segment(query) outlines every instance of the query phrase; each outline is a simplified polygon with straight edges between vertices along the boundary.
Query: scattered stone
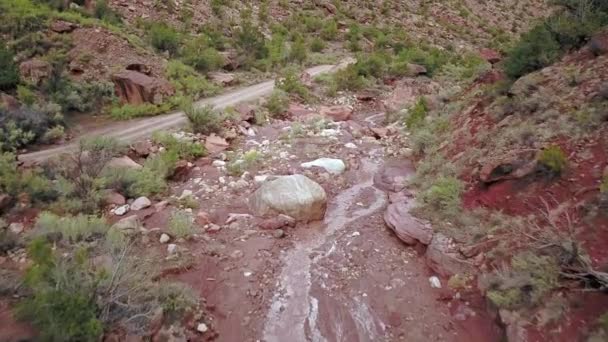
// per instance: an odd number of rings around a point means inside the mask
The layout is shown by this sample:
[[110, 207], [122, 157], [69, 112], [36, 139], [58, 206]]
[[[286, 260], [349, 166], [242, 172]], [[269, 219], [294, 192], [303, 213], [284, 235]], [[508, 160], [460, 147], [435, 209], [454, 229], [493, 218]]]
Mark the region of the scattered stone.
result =
[[408, 62], [407, 67], [406, 75], [410, 77], [415, 77], [425, 75], [429, 74], [428, 73], [427, 69], [423, 66], [418, 64], [409, 63]]
[[126, 204], [126, 200], [124, 196], [117, 192], [112, 190], [106, 192], [104, 198], [104, 203], [107, 205], [112, 205], [121, 206], [125, 204]]
[[182, 192], [182, 193], [179, 198], [179, 199], [183, 199], [189, 197], [193, 195], [193, 191], [188, 189], [184, 189]]
[[386, 223], [396, 234], [402, 241], [409, 245], [412, 245], [418, 242], [422, 243], [424, 245], [428, 245], [431, 241], [433, 237], [433, 230], [430, 224], [423, 222], [409, 213], [413, 206], [413, 201], [402, 201], [400, 202], [390, 204], [384, 214], [384, 219]]
[[125, 204], [116, 208], [111, 211], [114, 215], [119, 216], [123, 216], [127, 213], [128, 213], [130, 209], [130, 205], [129, 204]]
[[178, 249], [178, 246], [175, 244], [168, 244], [167, 247], [167, 252], [169, 255], [173, 255], [177, 253]]
[[151, 152], [153, 148], [153, 146], [151, 142], [147, 140], [143, 140], [145, 141], [139, 141], [135, 143], [131, 146], [131, 149], [140, 157], [144, 158], [148, 156]]
[[263, 183], [261, 187], [253, 193], [249, 200], [249, 205], [253, 213], [258, 216], [263, 216], [270, 215], [274, 213], [285, 214], [292, 217], [297, 220], [309, 221], [320, 220], [324, 217], [327, 204], [327, 196], [324, 189], [317, 183], [311, 180], [305, 176], [296, 174], [297, 175], [284, 176], [278, 177], [274, 180]]
[[433, 238], [426, 251], [426, 260], [429, 267], [437, 273], [443, 276], [449, 276], [457, 274], [468, 274], [473, 272], [473, 266], [461, 257], [461, 256], [452, 240], [440, 233], [436, 233]]
[[11, 196], [7, 194], [0, 193], [0, 212], [4, 211], [4, 210], [8, 209], [11, 204], [12, 200]]
[[205, 142], [205, 146], [207, 150], [209, 153], [214, 154], [222, 152], [229, 148], [229, 143], [224, 138], [220, 137], [215, 134], [212, 134], [206, 138]]
[[197, 331], [201, 333], [204, 333], [208, 331], [208, 328], [206, 324], [204, 323], [199, 323], [197, 327]]
[[432, 288], [436, 288], [439, 289], [442, 287], [441, 282], [439, 278], [435, 276], [433, 276], [429, 278], [429, 282]]
[[137, 198], [130, 206], [131, 210], [137, 211], [145, 209], [151, 206], [152, 202], [146, 197], [141, 197]]
[[253, 275], [253, 272], [247, 271], [242, 274], [246, 277], [249, 277]]
[[328, 172], [333, 174], [337, 174], [337, 175], [341, 174], [346, 170], [346, 166], [342, 160], [338, 159], [325, 158], [322, 158], [309, 162], [301, 164], [301, 167], [306, 168], [318, 167], [322, 168]]
[[535, 152], [525, 152], [521, 153], [512, 153], [501, 157], [497, 160], [490, 161], [484, 164], [479, 172], [479, 177], [482, 182], [489, 183], [510, 179], [521, 179], [531, 174], [537, 170], [538, 163]]
[[169, 242], [171, 239], [171, 238], [168, 234], [164, 233], [162, 234], [161, 235], [159, 241], [161, 244], [165, 244]]
[[141, 221], [137, 215], [133, 215], [122, 219], [115, 223], [112, 227], [112, 229], [121, 230], [137, 230], [141, 227], [142, 227]]
[[145, 103], [159, 104], [165, 102], [165, 100], [174, 94], [175, 90], [169, 81], [164, 79], [151, 77], [141, 72], [130, 70], [123, 70], [113, 75], [112, 80], [115, 85], [115, 91], [117, 95], [123, 102], [135, 105], [139, 105]]
[[244, 253], [240, 250], [235, 250], [230, 254], [231, 258], [235, 259], [239, 259], [243, 257], [244, 255]]
[[124, 156], [119, 158], [114, 158], [108, 163], [108, 167], [115, 168], [139, 169], [141, 169], [143, 166], [137, 163], [127, 156]]
[[345, 121], [349, 120], [353, 113], [353, 109], [349, 107], [345, 106], [338, 106], [326, 107], [324, 106], [319, 109], [320, 114], [331, 119], [336, 122], [341, 121]]
[[15, 234], [20, 234], [24, 231], [24, 227], [25, 228], [23, 223], [13, 222], [15, 223], [11, 223], [8, 228], [9, 230], [10, 231]]
[[415, 172], [414, 166], [410, 160], [406, 159], [400, 160], [391, 160], [385, 163], [379, 171], [374, 176], [374, 186], [381, 190], [388, 192], [399, 192], [403, 190], [412, 176]]
[[288, 115], [295, 118], [308, 116], [310, 114], [314, 113], [313, 111], [301, 105], [294, 103], [290, 103], [287, 112]]
[[369, 129], [371, 130], [371, 131], [377, 139], [383, 139], [387, 137], [388, 135], [389, 130], [386, 128], [382, 127], [382, 128], [373, 127]]
[[154, 204], [154, 208], [156, 212], [159, 212], [163, 210], [168, 206], [169, 202], [165, 200]]
[[281, 238], [285, 237], [285, 233], [284, 230], [280, 229], [275, 229], [272, 234], [274, 238], [280, 239]]

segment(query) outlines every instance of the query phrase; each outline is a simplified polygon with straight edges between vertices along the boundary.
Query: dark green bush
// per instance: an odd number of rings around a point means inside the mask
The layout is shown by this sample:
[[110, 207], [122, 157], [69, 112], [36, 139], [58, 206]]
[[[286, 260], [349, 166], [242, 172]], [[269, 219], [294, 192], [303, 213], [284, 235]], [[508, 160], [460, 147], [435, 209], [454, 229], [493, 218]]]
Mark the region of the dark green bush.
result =
[[307, 57], [307, 49], [305, 40], [302, 36], [298, 36], [291, 45], [289, 55], [289, 59], [294, 62], [301, 64], [305, 62]]
[[183, 106], [183, 110], [188, 118], [194, 132], [204, 134], [218, 133], [221, 129], [222, 117], [219, 112], [215, 110], [212, 106], [198, 107], [195, 104], [189, 103]]
[[421, 97], [412, 108], [409, 109], [405, 122], [408, 129], [413, 129], [421, 127], [424, 123], [428, 112], [428, 107], [425, 99]]
[[187, 42], [182, 52], [182, 58], [185, 63], [193, 67], [200, 72], [206, 72], [218, 69], [223, 65], [223, 58], [219, 52], [213, 47], [209, 45], [210, 43], [206, 36], [200, 36]]
[[14, 61], [14, 57], [13, 53], [6, 48], [3, 43], [0, 43], [0, 90], [10, 90], [15, 88], [19, 82], [19, 72], [17, 66]]
[[543, 150], [540, 154], [538, 158], [540, 165], [548, 172], [553, 175], [558, 176], [565, 170], [568, 164], [568, 160], [566, 155], [560, 147], [556, 145], [552, 145]]
[[181, 44], [181, 40], [180, 35], [174, 28], [163, 22], [154, 22], [149, 25], [148, 29], [150, 41], [153, 47], [160, 51], [167, 51], [171, 54], [175, 54], [178, 50]]
[[276, 88], [266, 101], [265, 106], [273, 117], [278, 117], [284, 114], [287, 110], [289, 106], [289, 98], [288, 94], [284, 91]]
[[258, 27], [248, 20], [246, 20], [241, 23], [241, 27], [236, 33], [235, 43], [237, 48], [243, 59], [243, 64], [246, 66], [251, 66], [255, 60], [265, 59], [268, 55], [268, 49], [266, 45], [266, 39]]
[[508, 57], [505, 61], [505, 70], [508, 76], [512, 78], [516, 78], [549, 65], [556, 61], [560, 55], [560, 46], [550, 31], [543, 25], [535, 27], [523, 36], [514, 48], [510, 52]]

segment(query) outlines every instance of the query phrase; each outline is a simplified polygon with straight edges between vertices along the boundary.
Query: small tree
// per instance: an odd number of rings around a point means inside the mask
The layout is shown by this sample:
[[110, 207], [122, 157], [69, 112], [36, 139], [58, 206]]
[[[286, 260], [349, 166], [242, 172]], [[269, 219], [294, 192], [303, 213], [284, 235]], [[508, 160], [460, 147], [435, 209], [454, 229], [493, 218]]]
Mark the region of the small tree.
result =
[[14, 55], [3, 45], [5, 44], [0, 44], [0, 90], [9, 90], [15, 88], [19, 82], [19, 73], [16, 65], [14, 61]]

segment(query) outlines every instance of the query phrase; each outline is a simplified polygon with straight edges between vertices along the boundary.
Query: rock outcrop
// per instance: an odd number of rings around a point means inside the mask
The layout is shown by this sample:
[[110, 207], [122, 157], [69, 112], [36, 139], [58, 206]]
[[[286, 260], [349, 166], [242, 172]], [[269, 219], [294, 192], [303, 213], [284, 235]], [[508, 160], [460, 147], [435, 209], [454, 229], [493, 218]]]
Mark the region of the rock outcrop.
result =
[[174, 94], [174, 88], [167, 80], [151, 77], [140, 72], [131, 70], [125, 70], [111, 76], [114, 83], [116, 95], [120, 98], [123, 103], [127, 103], [135, 105], [146, 103], [159, 104], [165, 101], [166, 99]]
[[413, 206], [413, 198], [408, 201], [399, 201], [389, 205], [384, 215], [385, 222], [403, 242], [409, 245], [413, 245], [419, 242], [427, 246], [431, 241], [433, 237], [433, 230], [429, 223], [425, 223], [411, 215], [409, 212]]

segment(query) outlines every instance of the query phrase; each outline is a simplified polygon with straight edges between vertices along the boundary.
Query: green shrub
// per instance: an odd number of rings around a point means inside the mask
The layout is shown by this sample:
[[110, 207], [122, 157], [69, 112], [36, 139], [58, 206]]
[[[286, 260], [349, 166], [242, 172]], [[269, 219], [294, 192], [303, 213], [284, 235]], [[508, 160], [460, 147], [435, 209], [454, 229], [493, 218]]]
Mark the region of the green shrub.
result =
[[113, 119], [120, 120], [127, 120], [139, 117], [152, 116], [159, 114], [161, 112], [158, 106], [152, 104], [146, 103], [138, 105], [126, 104], [111, 108], [110, 114]]
[[167, 24], [163, 22], [153, 22], [149, 24], [148, 31], [150, 42], [157, 50], [162, 51], [167, 51], [171, 54], [175, 54], [178, 50], [181, 44], [180, 38], [180, 34], [173, 28]]
[[359, 75], [363, 77], [372, 77], [379, 78], [385, 75], [388, 69], [387, 65], [390, 61], [390, 57], [387, 55], [379, 53], [372, 53], [374, 54], [360, 55], [358, 58], [358, 60], [355, 66]]
[[336, 39], [338, 35], [338, 27], [337, 22], [333, 19], [329, 19], [327, 20], [326, 20], [320, 33], [322, 38], [326, 40], [331, 41]]
[[265, 106], [268, 110], [271, 115], [277, 117], [282, 115], [288, 110], [289, 104], [289, 98], [288, 94], [284, 91], [279, 89], [275, 89], [266, 101]]
[[337, 90], [348, 90], [355, 91], [360, 89], [366, 86], [367, 82], [364, 76], [360, 75], [358, 69], [356, 65], [350, 65], [343, 69], [337, 71], [334, 75], [334, 80]]
[[240, 177], [243, 173], [256, 165], [261, 162], [263, 155], [256, 150], [250, 150], [245, 153], [235, 160], [229, 163], [226, 167], [227, 171], [231, 176]]
[[207, 36], [201, 35], [191, 40], [186, 43], [182, 52], [182, 58], [185, 63], [193, 67], [200, 72], [208, 72], [220, 68], [223, 64], [223, 56], [212, 46], [210, 46], [210, 42]]
[[444, 177], [442, 176], [435, 181], [428, 189], [421, 194], [421, 199], [423, 203], [431, 209], [437, 211], [441, 214], [451, 214], [456, 212], [459, 210], [461, 202], [460, 196], [464, 188], [462, 182], [458, 179], [454, 177]]
[[428, 107], [424, 98], [421, 96], [413, 107], [409, 109], [408, 114], [406, 118], [405, 123], [408, 129], [412, 129], [419, 128], [424, 124], [428, 111]]
[[608, 194], [608, 175], [604, 176], [604, 177], [600, 186], [600, 192], [603, 194]]
[[326, 47], [326, 45], [323, 40], [320, 39], [315, 37], [313, 39], [310, 44], [310, 48], [312, 52], [322, 52]]
[[265, 38], [259, 28], [250, 21], [246, 20], [241, 23], [240, 29], [236, 33], [235, 44], [241, 55], [244, 56], [243, 61], [243, 65], [247, 67], [252, 65], [254, 61], [266, 58], [268, 55], [268, 51]]
[[487, 295], [491, 302], [500, 308], [513, 309], [539, 304], [549, 292], [558, 286], [559, 280], [560, 269], [556, 261], [552, 257], [535, 255], [530, 252], [525, 252], [514, 256], [511, 264], [512, 269], [494, 273], [489, 285], [489, 289]]
[[194, 160], [201, 157], [205, 156], [207, 152], [205, 148], [202, 144], [197, 142], [184, 140], [180, 140], [170, 134], [157, 132], [153, 136], [153, 140], [158, 144], [163, 145], [168, 153], [175, 153], [179, 159], [190, 160]]
[[54, 143], [58, 141], [64, 137], [64, 135], [65, 131], [63, 126], [55, 126], [49, 130], [42, 136], [41, 140], [43, 143], [50, 144]]
[[509, 53], [504, 65], [505, 70], [508, 76], [515, 79], [520, 77], [526, 74], [549, 65], [556, 61], [560, 55], [560, 47], [549, 30], [543, 25], [535, 27], [530, 31], [523, 35], [519, 42]]
[[11, 153], [4, 153], [0, 155], [0, 192], [7, 194], [14, 198], [23, 193], [27, 194], [30, 199], [35, 202], [45, 202], [56, 198], [56, 193], [50, 180], [42, 175], [40, 171], [36, 169], [26, 170], [18, 170], [15, 155]]
[[559, 146], [553, 145], [548, 147], [541, 151], [539, 155], [538, 160], [541, 166], [545, 168], [548, 172], [554, 175], [560, 175], [566, 168], [568, 164], [567, 157], [563, 151]]
[[172, 60], [167, 64], [167, 68], [165, 72], [167, 77], [175, 88], [178, 96], [198, 99], [198, 98], [212, 95], [217, 93], [220, 88], [199, 75], [193, 68], [176, 60]]
[[120, 24], [122, 20], [121, 19], [118, 13], [111, 9], [109, 5], [107, 0], [98, 0], [95, 2], [95, 6], [93, 15], [97, 18], [111, 24], [116, 25]]
[[19, 82], [19, 72], [17, 67], [14, 61], [14, 56], [2, 43], [0, 46], [0, 90], [9, 90], [15, 88]]
[[284, 91], [289, 94], [296, 95], [307, 101], [310, 99], [310, 94], [308, 89], [301, 81], [299, 75], [298, 69], [289, 67], [285, 69], [280, 77], [276, 82], [276, 87], [279, 89]]
[[183, 109], [187, 117], [194, 132], [204, 134], [218, 133], [221, 130], [222, 116], [219, 112], [215, 110], [213, 106], [208, 105], [203, 107], [198, 107], [194, 104], [190, 103], [184, 106]]
[[35, 93], [26, 86], [19, 85], [17, 88], [17, 97], [20, 102], [28, 106], [32, 106], [36, 101], [37, 98]]
[[37, 234], [48, 235], [46, 234], [59, 233], [64, 238], [72, 242], [76, 242], [88, 239], [95, 236], [102, 236], [108, 231], [109, 227], [103, 218], [95, 217], [97, 216], [80, 215], [69, 217], [61, 217], [49, 212], [42, 212], [36, 222]]
[[425, 67], [429, 76], [431, 76], [440, 71], [443, 66], [450, 62], [451, 58], [450, 54], [447, 51], [432, 47], [421, 46], [423, 47], [412, 47], [403, 49], [396, 57], [392, 67], [392, 73], [399, 75], [406, 75], [408, 71], [408, 63], [423, 65]]
[[88, 112], [99, 108], [105, 103], [114, 99], [114, 87], [112, 83], [108, 82], [82, 82], [78, 83], [74, 82], [66, 82], [64, 86], [57, 90], [51, 97], [53, 101], [60, 105], [64, 111], [69, 111]]
[[11, 37], [16, 38], [31, 32], [36, 32], [44, 29], [49, 15], [52, 11], [48, 6], [34, 2], [30, 0], [2, 0], [0, 3], [0, 32], [8, 34]]
[[169, 232], [173, 237], [178, 238], [188, 238], [195, 234], [194, 225], [194, 221], [192, 215], [186, 212], [182, 211], [176, 211], [169, 217], [168, 228]]
[[289, 60], [297, 63], [301, 64], [305, 62], [307, 58], [307, 49], [305, 39], [301, 36], [297, 36], [291, 46], [289, 54]]

